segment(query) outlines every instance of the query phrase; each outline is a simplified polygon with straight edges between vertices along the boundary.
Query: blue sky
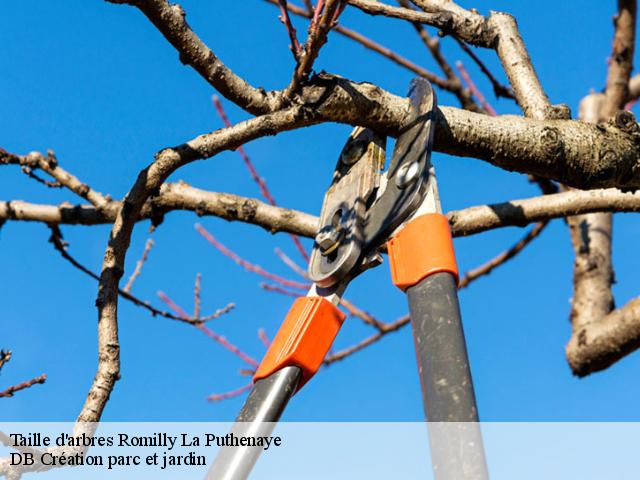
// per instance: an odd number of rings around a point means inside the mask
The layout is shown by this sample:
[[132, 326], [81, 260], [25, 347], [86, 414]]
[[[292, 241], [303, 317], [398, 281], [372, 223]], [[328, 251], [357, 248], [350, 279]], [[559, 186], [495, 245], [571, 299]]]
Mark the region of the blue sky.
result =
[[[45, 2], [25, 0], [4, 4], [0, 27], [3, 73], [0, 77], [0, 146], [16, 153], [53, 148], [64, 167], [100, 191], [120, 199], [155, 152], [221, 126], [211, 103], [212, 88], [179, 60], [175, 51], [137, 9], [94, 1]], [[568, 317], [573, 257], [566, 226], [556, 220], [525, 253], [460, 294], [481, 417], [491, 421], [639, 420], [640, 387], [635, 381], [640, 355], [633, 354], [607, 371], [582, 380], [573, 378], [563, 356], [570, 330]], [[0, 388], [46, 372], [48, 382], [3, 401], [1, 420], [72, 420], [79, 412], [96, 368], [96, 282], [73, 269], [52, 250], [45, 225], [9, 222], [0, 233], [0, 348], [12, 349], [15, 357], [0, 375]], [[176, 212], [152, 236], [156, 244], [133, 293], [160, 304], [155, 292], [162, 290], [188, 310], [192, 309], [193, 281], [199, 271], [203, 276], [203, 308], [205, 313], [235, 301], [237, 309], [209, 325], [258, 359], [265, 351], [255, 332], [262, 326], [272, 337], [291, 300], [258, 288], [261, 279], [237, 266], [206, 243], [192, 227], [198, 221], [242, 256], [280, 275], [293, 275], [272, 252], [278, 246], [295, 258], [296, 251], [286, 234], [271, 235], [255, 227]], [[244, 363], [191, 327], [155, 317], [121, 300], [120, 327], [123, 371], [103, 418], [115, 421], [224, 421], [233, 419], [243, 398], [209, 404], [205, 396], [243, 386], [246, 380], [237, 373]], [[585, 93], [603, 87], [611, 42], [614, 2], [539, 2], [479, 0], [471, 4], [482, 12], [504, 9], [515, 14], [541, 79], [552, 101], [568, 103], [574, 112]], [[324, 370], [295, 397], [284, 419], [294, 421], [421, 420], [422, 408], [410, 330], [404, 329], [345, 361]], [[261, 0], [232, 1], [182, 1], [192, 27], [232, 69], [255, 85], [280, 89], [287, 83], [293, 66], [287, 37], [274, 8]], [[343, 125], [323, 125], [252, 142], [246, 148], [280, 204], [317, 214], [336, 158], [351, 128]], [[435, 154], [443, 203], [446, 210], [538, 194], [523, 176], [500, 171], [480, 161]], [[316, 67], [360, 81], [368, 80], [402, 96], [413, 74], [335, 34], [323, 50]], [[182, 168], [171, 180], [182, 179], [199, 188], [260, 196], [238, 154], [231, 152]], [[409, 25], [386, 19], [375, 20], [349, 8], [341, 20], [432, 70], [438, 70]], [[405, 299], [391, 284], [385, 264], [353, 283], [347, 297], [388, 322], [406, 312]], [[636, 295], [634, 240], [640, 230], [634, 215], [617, 215], [615, 221], [616, 300], [620, 306]], [[516, 241], [525, 231], [511, 228], [455, 241], [460, 268], [467, 271]], [[37, 202], [78, 201], [65, 191], [48, 190], [23, 176], [16, 167], [5, 167], [0, 178], [0, 200], [19, 199]], [[62, 229], [76, 257], [95, 270], [99, 270], [109, 227], [67, 227]], [[371, 332], [356, 320], [349, 320], [338, 338], [336, 348], [347, 346]], [[444, 38], [443, 49], [452, 62], [461, 58], [491, 100], [491, 89], [451, 40]], [[149, 235], [147, 222], [136, 228], [126, 268], [131, 271]], [[504, 77], [492, 51], [477, 51], [500, 77]], [[500, 113], [518, 113], [512, 102], [491, 101]], [[231, 121], [246, 119], [247, 115], [225, 102]], [[449, 94], [439, 93], [441, 105], [459, 105]], [[307, 27], [294, 18], [301, 35]]]

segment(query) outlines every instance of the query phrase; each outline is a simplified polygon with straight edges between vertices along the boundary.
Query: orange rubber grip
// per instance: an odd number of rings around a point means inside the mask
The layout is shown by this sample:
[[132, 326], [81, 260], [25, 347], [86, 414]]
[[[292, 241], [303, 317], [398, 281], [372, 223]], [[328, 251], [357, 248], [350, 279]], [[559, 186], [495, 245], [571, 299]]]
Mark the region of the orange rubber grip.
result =
[[302, 378], [298, 385], [298, 390], [318, 371], [338, 332], [346, 317], [337, 307], [327, 300], [321, 297], [299, 297], [293, 304], [261, 363], [253, 377], [254, 382], [267, 377], [286, 366], [298, 366], [302, 371]]
[[387, 242], [393, 284], [403, 290], [415, 285], [428, 276], [440, 272], [448, 272], [454, 275], [457, 284], [459, 278], [449, 223], [447, 217], [441, 214], [425, 214], [414, 219], [405, 225], [400, 232]]

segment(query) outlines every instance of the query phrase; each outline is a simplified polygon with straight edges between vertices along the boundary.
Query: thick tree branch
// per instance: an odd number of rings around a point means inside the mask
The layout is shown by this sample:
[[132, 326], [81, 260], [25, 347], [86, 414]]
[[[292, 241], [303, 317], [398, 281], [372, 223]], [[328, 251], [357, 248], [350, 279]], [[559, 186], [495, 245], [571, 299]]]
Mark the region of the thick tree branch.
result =
[[[468, 236], [503, 227], [514, 226], [522, 227], [535, 222], [594, 212], [640, 212], [640, 193], [621, 192], [618, 188], [586, 191], [571, 191], [487, 205], [477, 206], [449, 212], [448, 216], [454, 236]], [[288, 232], [311, 238], [317, 233], [318, 217], [303, 212], [268, 205], [255, 199], [224, 193], [204, 191], [179, 183], [163, 185], [158, 196], [149, 200], [143, 208], [139, 220], [149, 218], [156, 205], [165, 213], [176, 210], [192, 211], [201, 216], [216, 216], [232, 221], [239, 221], [260, 226], [271, 232]], [[91, 206], [51, 205], [34, 204], [18, 201], [0, 202], [0, 220], [34, 221], [50, 224], [91, 225], [113, 223], [121, 203], [114, 202], [106, 209], [98, 210]]]
[[[571, 238], [576, 254], [574, 265], [574, 294], [571, 313], [572, 335], [566, 350], [568, 361], [575, 374], [582, 376], [607, 367], [640, 346], [640, 312], [634, 306], [637, 302], [632, 302], [619, 311], [614, 311], [614, 300], [611, 288], [614, 278], [611, 254], [612, 250], [613, 219], [610, 213], [597, 213], [568, 219], [571, 230]], [[618, 13], [614, 19], [615, 30], [606, 88], [604, 94], [592, 94], [582, 99], [580, 111], [582, 120], [593, 123], [611, 118], [629, 100], [629, 88], [635, 42], [637, 0], [618, 0]]]
[[178, 51], [181, 62], [192, 67], [210, 84], [226, 98], [253, 114], [265, 113], [274, 109], [277, 105], [276, 95], [265, 92], [264, 89], [254, 87], [231, 71], [214, 53], [191, 29], [186, 21], [186, 13], [179, 4], [172, 4], [166, 0], [106, 0], [111, 3], [126, 4], [137, 7], [157, 28], [174, 47]]

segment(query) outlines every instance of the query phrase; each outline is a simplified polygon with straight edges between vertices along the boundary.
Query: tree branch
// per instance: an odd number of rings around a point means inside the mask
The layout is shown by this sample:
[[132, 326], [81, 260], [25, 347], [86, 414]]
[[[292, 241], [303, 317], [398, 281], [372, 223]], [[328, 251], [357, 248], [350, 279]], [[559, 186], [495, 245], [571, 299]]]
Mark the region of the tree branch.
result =
[[[611, 288], [614, 278], [614, 273], [611, 255], [612, 249], [613, 219], [611, 213], [594, 213], [568, 219], [572, 242], [576, 255], [574, 265], [574, 293], [571, 312], [572, 336], [566, 348], [567, 358], [574, 373], [580, 377], [605, 368], [640, 346], [640, 333], [634, 324], [640, 325], [640, 313], [631, 301], [621, 312], [613, 312], [614, 300]], [[611, 118], [629, 100], [629, 87], [635, 41], [636, 0], [618, 0], [619, 11], [614, 21], [615, 29], [613, 46], [605, 94], [591, 94], [584, 98], [580, 106], [581, 120], [593, 123]], [[612, 321], [624, 321], [626, 325], [611, 325]]]
[[[586, 191], [571, 191], [487, 205], [477, 206], [449, 212], [448, 216], [454, 236], [468, 236], [494, 229], [512, 226], [522, 227], [535, 222], [574, 215], [597, 212], [640, 212], [640, 193], [621, 192], [618, 188]], [[318, 217], [299, 211], [270, 206], [257, 200], [230, 194], [204, 191], [182, 184], [165, 184], [161, 189], [161, 194], [150, 201], [162, 206], [164, 213], [175, 210], [193, 211], [200, 216], [209, 215], [216, 216], [232, 221], [239, 221], [260, 226], [271, 232], [289, 232], [312, 239], [317, 232]], [[64, 206], [33, 204], [18, 201], [0, 202], [0, 220], [33, 221], [50, 224], [89, 225], [113, 223], [120, 202], [114, 202], [105, 212], [86, 205]], [[152, 209], [147, 202], [138, 220], [148, 218]], [[176, 185], [180, 185], [179, 189], [174, 190]]]
[[254, 87], [231, 71], [214, 53], [191, 29], [186, 21], [186, 13], [180, 5], [170, 3], [166, 0], [106, 0], [111, 3], [126, 4], [137, 7], [156, 27], [178, 52], [181, 62], [192, 67], [212, 86], [221, 93], [224, 97], [253, 114], [265, 113], [274, 110], [277, 100], [274, 95], [266, 92], [262, 89]]
[[31, 387], [37, 384], [45, 384], [47, 376], [43, 374], [39, 376], [32, 379], [10, 387], [0, 392], [0, 398], [6, 398], [11, 397], [17, 392]]

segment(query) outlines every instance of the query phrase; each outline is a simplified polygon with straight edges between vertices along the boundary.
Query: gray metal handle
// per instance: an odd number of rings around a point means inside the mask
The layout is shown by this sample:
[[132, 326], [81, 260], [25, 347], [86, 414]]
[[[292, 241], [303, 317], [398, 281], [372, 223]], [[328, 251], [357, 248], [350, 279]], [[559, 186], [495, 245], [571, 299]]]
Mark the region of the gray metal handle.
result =
[[412, 326], [424, 403], [425, 414], [427, 419], [434, 472], [437, 480], [487, 480], [488, 476], [481, 434], [478, 422], [478, 414], [458, 302], [457, 288], [452, 274], [444, 272], [429, 276], [416, 285], [407, 289]]
[[[295, 392], [301, 376], [301, 369], [291, 366], [279, 370], [270, 376], [260, 380], [255, 383], [231, 431], [237, 437], [245, 436], [249, 437], [270, 436], [288, 402]], [[262, 447], [238, 447], [226, 446], [221, 448], [206, 476], [206, 480], [244, 480], [248, 478], [258, 458], [263, 451]]]

